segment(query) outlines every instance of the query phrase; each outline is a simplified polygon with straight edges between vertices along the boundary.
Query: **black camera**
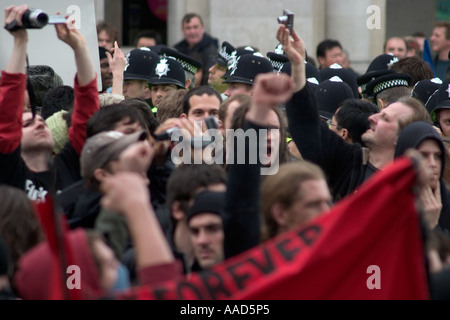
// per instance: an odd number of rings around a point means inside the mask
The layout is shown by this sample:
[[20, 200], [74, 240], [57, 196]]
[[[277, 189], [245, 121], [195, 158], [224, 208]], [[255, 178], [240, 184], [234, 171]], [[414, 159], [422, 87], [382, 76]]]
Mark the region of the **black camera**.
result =
[[294, 14], [288, 10], [284, 9], [286, 10], [283, 10], [283, 16], [278, 17], [277, 20], [279, 24], [284, 24], [288, 29], [291, 35], [292, 35], [294, 24]]
[[41, 9], [29, 9], [24, 12], [22, 19], [23, 26], [18, 26], [17, 21], [13, 21], [4, 27], [9, 31], [15, 31], [21, 28], [30, 29], [40, 29], [44, 27], [48, 24], [57, 24], [66, 23], [66, 19], [62, 16], [56, 15], [49, 15]]

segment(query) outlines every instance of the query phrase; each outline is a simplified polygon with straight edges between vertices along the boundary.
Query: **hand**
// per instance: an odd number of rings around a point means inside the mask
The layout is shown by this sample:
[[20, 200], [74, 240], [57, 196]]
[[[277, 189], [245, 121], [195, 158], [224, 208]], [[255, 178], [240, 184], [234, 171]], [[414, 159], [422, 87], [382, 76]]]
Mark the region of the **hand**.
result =
[[297, 31], [293, 30], [292, 38], [290, 38], [290, 34], [288, 29], [284, 25], [280, 25], [278, 29], [276, 37], [279, 42], [283, 45], [283, 50], [287, 57], [288, 57], [292, 64], [304, 63], [306, 56], [306, 51], [305, 46], [303, 41], [296, 32]]
[[254, 89], [254, 93], [252, 97], [252, 106], [260, 110], [263, 108], [270, 109], [278, 106], [288, 101], [291, 97], [293, 93], [293, 83], [289, 76], [283, 73], [278, 75], [273, 73], [259, 74], [255, 79]]
[[145, 141], [133, 143], [120, 153], [118, 161], [118, 169], [121, 171], [131, 172], [135, 172], [141, 175], [145, 180], [147, 177], [147, 172], [154, 157], [154, 151], [149, 142], [146, 139]]
[[[22, 21], [23, 15], [28, 9], [28, 5], [22, 5], [20, 6], [10, 6], [5, 9], [5, 26], [15, 21], [15, 22], [18, 27], [22, 27], [23, 25]], [[16, 39], [27, 39], [27, 30], [23, 28], [20, 28], [14, 31], [9, 31], [10, 34]]]
[[78, 49], [86, 47], [86, 43], [85, 39], [81, 33], [79, 33], [77, 29], [73, 27], [74, 23], [74, 20], [66, 22], [68, 23], [64, 24], [56, 24], [55, 27], [56, 32], [59, 39], [69, 45], [74, 51]]
[[114, 51], [113, 55], [109, 52], [107, 51], [106, 53], [109, 63], [113, 75], [122, 75], [124, 71], [125, 67], [127, 63], [125, 56], [123, 52], [119, 47], [117, 41], [115, 41], [114, 44]]
[[433, 229], [437, 226], [442, 208], [442, 204], [440, 190], [440, 186], [438, 183], [438, 187], [434, 190], [433, 190], [428, 186], [422, 189], [419, 195], [419, 198], [423, 207], [424, 216], [425, 220], [430, 228]]
[[115, 212], [125, 214], [130, 213], [130, 208], [137, 204], [146, 205], [150, 205], [150, 197], [146, 181], [138, 174], [131, 172], [120, 172], [104, 178], [101, 184], [101, 190], [104, 194], [101, 200], [102, 207]]

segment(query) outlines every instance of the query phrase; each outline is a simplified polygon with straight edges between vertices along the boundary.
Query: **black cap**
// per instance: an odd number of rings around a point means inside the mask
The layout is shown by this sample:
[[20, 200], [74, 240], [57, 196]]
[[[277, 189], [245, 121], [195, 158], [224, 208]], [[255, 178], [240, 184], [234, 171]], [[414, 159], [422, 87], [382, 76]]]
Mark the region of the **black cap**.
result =
[[267, 56], [269, 60], [272, 64], [274, 71], [279, 72], [285, 63], [289, 62], [289, 60], [287, 56], [283, 54], [279, 54], [274, 52], [269, 52], [268, 51]]
[[396, 71], [392, 69], [383, 69], [385, 70], [372, 71], [362, 75], [357, 78], [357, 83], [358, 85], [361, 89], [362, 94], [366, 94], [367, 96], [367, 92], [366, 88], [368, 83], [373, 80], [381, 76], [392, 73], [395, 73]]
[[162, 55], [159, 62], [156, 66], [154, 72], [154, 76], [149, 80], [150, 84], [155, 85], [168, 85], [170, 84], [175, 85], [180, 88], [185, 88], [185, 84], [186, 80], [184, 69], [182, 65], [174, 58]]
[[224, 213], [225, 203], [225, 192], [216, 192], [205, 190], [195, 196], [193, 204], [188, 211], [187, 218], [187, 222], [193, 217], [199, 214], [206, 213], [211, 213], [216, 214], [223, 217]]
[[[313, 65], [312, 64], [305, 61], [305, 69], [306, 77], [310, 87], [314, 91], [317, 87], [320, 82], [320, 74], [318, 69]], [[284, 64], [281, 68], [279, 72], [280, 73], [285, 73], [289, 75], [291, 75], [291, 62], [289, 61]]]
[[126, 56], [127, 64], [124, 70], [124, 80], [145, 80], [149, 82], [154, 74], [155, 67], [159, 63], [160, 59], [158, 55], [149, 48], [143, 47], [144, 48], [135, 49], [131, 50]]
[[354, 98], [359, 98], [359, 94], [356, 74], [349, 69], [343, 68], [339, 64], [335, 63], [328, 67], [320, 69], [319, 73], [322, 80], [327, 80], [335, 76], [339, 77], [339, 78], [350, 86], [354, 94]]
[[437, 116], [436, 112], [433, 112], [435, 107], [436, 107], [436, 99], [438, 91], [437, 89], [429, 98], [426, 102], [425, 105], [425, 107], [430, 114], [431, 117], [434, 122], [437, 122]]
[[381, 54], [372, 60], [367, 69], [366, 72], [367, 73], [375, 71], [385, 70], [389, 69], [392, 64], [396, 63], [399, 59], [393, 55], [391, 54]]
[[367, 94], [372, 97], [376, 98], [376, 95], [385, 90], [390, 88], [397, 87], [409, 87], [412, 80], [412, 78], [409, 74], [401, 73], [393, 72], [395, 73], [390, 73], [376, 78], [372, 80], [367, 84], [366, 89]]
[[342, 81], [343, 80], [336, 76], [332, 78], [321, 82], [320, 82], [315, 91], [315, 95], [320, 116], [323, 118], [328, 120], [332, 118], [332, 117], [343, 101], [354, 98], [353, 92], [350, 86], [346, 83]]
[[238, 58], [243, 55], [248, 54], [254, 54], [258, 52], [256, 51], [255, 51], [253, 47], [249, 46], [241, 48], [239, 48], [232, 52], [229, 58], [226, 72], [225, 73], [222, 77], [223, 79], [227, 79], [234, 68], [236, 67]]
[[450, 109], [450, 78], [446, 78], [439, 87], [435, 94], [434, 108], [432, 110], [430, 114], [433, 121], [437, 122], [437, 111], [441, 110], [442, 109]]
[[442, 84], [442, 80], [438, 78], [433, 78], [435, 79], [426, 79], [418, 81], [413, 88], [411, 92], [411, 97], [413, 97], [419, 100], [425, 105], [426, 103], [434, 92], [439, 89], [440, 85]]
[[161, 50], [164, 50], [162, 49], [167, 48], [167, 46], [163, 44], [156, 44], [156, 45], [148, 47], [152, 51], [159, 55], [160, 55]]
[[164, 55], [164, 54], [169, 57], [172, 57], [179, 62], [183, 66], [184, 70], [190, 73], [195, 75], [196, 72], [203, 67], [203, 64], [199, 61], [177, 50], [168, 47], [164, 47], [160, 49], [160, 56]]
[[368, 83], [378, 77], [382, 76], [386, 74], [395, 72], [395, 70], [391, 70], [390, 67], [392, 64], [398, 61], [398, 58], [391, 54], [381, 54], [372, 60], [367, 69], [365, 73], [357, 78], [357, 83], [361, 90], [363, 94], [367, 94], [366, 87]]
[[228, 42], [224, 41], [216, 59], [216, 63], [226, 68], [227, 68], [233, 52], [236, 51], [236, 48]]
[[255, 77], [259, 74], [273, 72], [273, 67], [269, 60], [261, 55], [260, 52], [256, 54], [245, 54], [239, 57], [237, 60], [236, 66], [231, 70], [230, 75], [223, 83], [243, 83], [253, 85]]

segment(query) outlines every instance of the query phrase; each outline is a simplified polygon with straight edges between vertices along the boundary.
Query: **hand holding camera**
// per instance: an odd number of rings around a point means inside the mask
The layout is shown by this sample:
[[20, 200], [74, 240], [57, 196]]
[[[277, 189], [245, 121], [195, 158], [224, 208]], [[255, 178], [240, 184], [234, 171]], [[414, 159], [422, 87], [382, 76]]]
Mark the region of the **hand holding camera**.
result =
[[49, 15], [42, 10], [38, 9], [29, 9], [27, 5], [24, 5], [15, 7], [13, 6], [8, 7], [5, 11], [6, 15], [5, 22], [5, 29], [11, 32], [14, 32], [20, 29], [39, 29], [44, 27], [48, 24], [65, 24], [66, 20], [63, 16], [57, 15]]
[[279, 24], [282, 24], [286, 26], [292, 36], [294, 25], [294, 14], [290, 11], [285, 9], [284, 11], [283, 9], [283, 16], [278, 17], [277, 20]]

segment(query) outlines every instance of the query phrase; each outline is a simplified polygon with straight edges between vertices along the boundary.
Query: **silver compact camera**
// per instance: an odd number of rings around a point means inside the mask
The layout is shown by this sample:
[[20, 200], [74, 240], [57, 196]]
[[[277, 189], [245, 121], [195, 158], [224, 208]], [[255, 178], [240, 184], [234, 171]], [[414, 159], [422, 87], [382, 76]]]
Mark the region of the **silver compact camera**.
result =
[[287, 27], [290, 32], [291, 36], [292, 35], [294, 24], [294, 14], [290, 11], [285, 9], [284, 11], [283, 9], [283, 15], [278, 17], [277, 20], [279, 24], [283, 24]]

